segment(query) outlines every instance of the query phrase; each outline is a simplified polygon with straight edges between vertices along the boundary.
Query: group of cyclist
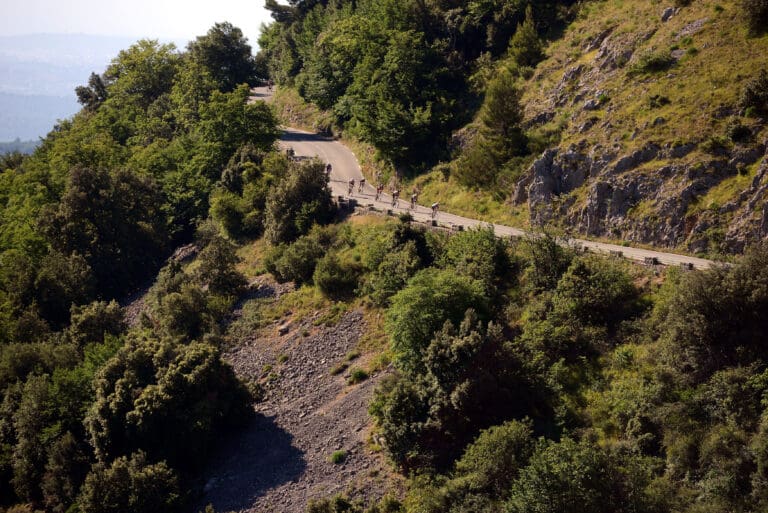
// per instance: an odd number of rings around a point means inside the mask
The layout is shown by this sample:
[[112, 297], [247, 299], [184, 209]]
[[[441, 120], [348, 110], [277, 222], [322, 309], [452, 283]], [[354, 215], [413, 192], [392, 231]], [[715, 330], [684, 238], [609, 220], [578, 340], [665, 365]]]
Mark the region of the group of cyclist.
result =
[[[357, 194], [363, 193], [366, 182], [365, 177], [359, 180], [351, 179], [348, 182], [348, 186], [347, 190], [348, 196], [352, 197], [357, 185]], [[390, 187], [391, 203], [392, 207], [399, 208], [400, 204], [400, 191], [396, 179]], [[376, 172], [376, 180], [377, 184], [375, 188], [375, 192], [374, 201], [380, 201], [385, 187], [381, 180], [381, 172]], [[420, 190], [414, 189], [413, 193], [411, 194], [409, 208], [411, 210], [416, 210]], [[436, 202], [431, 205], [431, 214], [432, 220], [436, 218], [439, 211], [439, 203]], [[332, 170], [332, 165], [328, 163], [325, 170], [329, 177]]]

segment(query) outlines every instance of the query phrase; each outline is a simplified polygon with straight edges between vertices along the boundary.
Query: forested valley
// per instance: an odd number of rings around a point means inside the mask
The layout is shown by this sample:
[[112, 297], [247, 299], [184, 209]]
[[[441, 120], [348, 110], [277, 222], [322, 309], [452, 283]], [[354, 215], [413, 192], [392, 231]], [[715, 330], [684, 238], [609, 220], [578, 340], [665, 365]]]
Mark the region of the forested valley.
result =
[[[385, 460], [389, 472], [352, 475], [377, 490], [304, 495], [307, 513], [570, 512], [758, 512], [768, 507], [768, 243], [753, 240], [728, 263], [704, 270], [642, 266], [573, 248], [558, 227], [550, 225], [523, 239], [496, 238], [491, 229], [434, 231], [410, 218], [339, 210], [331, 195], [324, 161], [289, 158], [277, 145], [286, 100], [295, 111], [321, 112], [322, 130], [341, 133], [376, 154], [363, 168], [419, 183], [420, 177], [498, 196], [542, 152], [562, 138], [562, 126], [525, 124], [526, 85], [557, 39], [601, 2], [536, 2], [500, 0], [266, 0], [275, 22], [264, 27], [256, 57], [238, 27], [220, 22], [182, 50], [147, 39], [132, 45], [75, 91], [83, 110], [55, 127], [31, 155], [5, 154], [0, 168], [0, 512], [143, 513], [219, 510], [206, 503], [207, 471], [225, 439], [237, 439], [278, 384], [297, 380], [284, 353], [251, 375], [238, 374], [230, 359], [244, 345], [270, 344], [293, 325], [303, 326], [290, 343], [307, 344], [315, 327], [334, 327], [351, 311], [363, 319], [364, 332], [354, 350], [322, 372], [345, 388], [338, 402], [370, 379], [377, 383], [366, 403], [368, 429], [348, 436], [363, 437], [365, 454]], [[763, 40], [768, 9], [762, 0], [746, 0], [733, 19]], [[276, 107], [249, 99], [251, 87], [267, 79], [277, 83]], [[744, 77], [753, 115], [768, 110], [764, 88]], [[339, 450], [326, 455], [328, 473], [360, 455]], [[264, 298], [256, 294], [265, 283], [272, 290], [288, 283], [284, 293]], [[754, 144], [762, 118], [744, 116]], [[143, 308], [133, 316], [120, 306], [138, 301]], [[703, 0], [679, 4], [692, 10]]]

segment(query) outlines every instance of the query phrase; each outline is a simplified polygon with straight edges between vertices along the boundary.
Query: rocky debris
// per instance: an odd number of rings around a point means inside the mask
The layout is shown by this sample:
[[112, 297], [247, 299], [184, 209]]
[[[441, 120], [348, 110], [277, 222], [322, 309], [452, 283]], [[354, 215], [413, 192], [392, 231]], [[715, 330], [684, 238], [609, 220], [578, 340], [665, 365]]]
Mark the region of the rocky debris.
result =
[[[675, 49], [670, 52], [670, 57], [676, 61], [678, 61], [683, 57], [686, 55], [686, 50], [682, 49]], [[674, 78], [674, 75], [670, 76], [669, 74], [667, 78]]]
[[180, 263], [185, 262], [192, 259], [196, 257], [200, 250], [199, 246], [193, 243], [178, 247], [170, 257], [169, 256], [168, 262], [173, 261]]
[[611, 71], [620, 68], [632, 58], [637, 45], [645, 36], [638, 37], [636, 34], [627, 33], [623, 34], [612, 34], [604, 39], [599, 48], [596, 58], [598, 68], [602, 71]]
[[592, 98], [586, 101], [583, 106], [583, 110], [587, 111], [591, 111], [596, 110], [600, 107], [600, 101], [597, 99]]
[[676, 40], [686, 37], [692, 36], [699, 32], [704, 28], [705, 24], [709, 22], [709, 18], [702, 18], [684, 26], [676, 36]]
[[606, 29], [596, 36], [590, 40], [588, 44], [585, 46], [584, 51], [586, 53], [596, 50], [601, 46], [603, 42], [613, 31], [615, 27], [611, 27]]
[[[355, 347], [366, 328], [361, 311], [345, 313], [334, 327], [315, 327], [320, 312], [301, 320], [295, 320], [291, 332], [282, 337], [242, 339], [240, 345], [226, 353], [225, 358], [243, 380], [262, 382], [265, 392], [264, 400], [255, 406], [256, 417], [246, 430], [224, 443], [204, 479], [204, 495], [199, 502], [199, 509], [210, 502], [219, 511], [303, 513], [309, 500], [343, 493], [368, 501], [380, 498], [392, 487], [393, 476], [382, 454], [372, 452], [366, 445], [371, 423], [367, 410], [374, 388], [386, 373], [380, 371], [359, 385], [349, 386], [343, 373], [332, 377], [330, 369], [346, 360], [346, 355]], [[345, 450], [347, 457], [342, 463], [334, 464], [327, 459], [336, 450]]]
[[665, 8], [661, 15], [661, 20], [662, 22], [666, 22], [673, 17], [676, 13], [676, 9], [672, 7], [669, 7]]

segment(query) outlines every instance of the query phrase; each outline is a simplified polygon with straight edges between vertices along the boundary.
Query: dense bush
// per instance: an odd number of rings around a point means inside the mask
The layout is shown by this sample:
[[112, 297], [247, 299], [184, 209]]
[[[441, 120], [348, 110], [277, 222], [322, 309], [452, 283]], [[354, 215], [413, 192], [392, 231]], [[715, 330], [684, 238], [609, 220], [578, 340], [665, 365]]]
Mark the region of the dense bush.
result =
[[84, 513], [155, 513], [160, 511], [170, 513], [182, 511], [183, 502], [177, 476], [164, 462], [150, 464], [143, 452], [137, 452], [128, 457], [117, 458], [108, 466], [98, 463], [85, 480], [79, 500], [79, 509]]
[[763, 113], [768, 112], [768, 70], [764, 69], [759, 72], [757, 76], [746, 82], [741, 92], [739, 100], [739, 106], [744, 109], [750, 109], [757, 112]]
[[744, 12], [748, 25], [753, 32], [761, 33], [768, 29], [768, 1], [764, 0], [741, 0], [742, 8]]
[[418, 273], [408, 282], [407, 286], [392, 297], [391, 306], [386, 313], [386, 326], [391, 338], [398, 365], [408, 369], [422, 369], [421, 359], [433, 335], [447, 320], [455, 324], [460, 323], [467, 309], [472, 308], [476, 309], [482, 317], [487, 317], [489, 308], [488, 299], [484, 292], [482, 283], [446, 270], [427, 269]]
[[[247, 392], [235, 377], [231, 368], [220, 360], [218, 350], [206, 343], [195, 343], [183, 346], [151, 339], [132, 337], [120, 351], [100, 370], [95, 383], [96, 399], [84, 421], [98, 460], [105, 463], [143, 449], [152, 461], [164, 460], [193, 467], [203, 462], [215, 429], [247, 419]], [[194, 452], [189, 452], [188, 447], [197, 447]]]
[[340, 256], [335, 252], [332, 251], [325, 254], [317, 263], [312, 279], [313, 283], [328, 297], [336, 299], [340, 299], [352, 296], [357, 288], [360, 270], [358, 266], [347, 260], [342, 260]]
[[331, 220], [335, 210], [332, 201], [324, 164], [320, 160], [290, 165], [286, 175], [270, 189], [266, 204], [265, 235], [272, 244], [288, 243], [309, 232], [314, 224], [327, 224]]
[[[370, 409], [387, 441], [387, 449], [394, 461], [408, 472], [434, 467], [446, 469], [482, 429], [516, 418], [542, 415], [549, 410], [548, 388], [535, 366], [517, 346], [505, 342], [501, 329], [493, 324], [485, 328], [470, 309], [458, 330], [448, 321], [424, 350], [420, 365], [409, 368], [377, 390]], [[469, 456], [463, 470], [492, 473], [490, 469], [480, 470], [474, 456]], [[474, 476], [478, 480], [493, 477]]]

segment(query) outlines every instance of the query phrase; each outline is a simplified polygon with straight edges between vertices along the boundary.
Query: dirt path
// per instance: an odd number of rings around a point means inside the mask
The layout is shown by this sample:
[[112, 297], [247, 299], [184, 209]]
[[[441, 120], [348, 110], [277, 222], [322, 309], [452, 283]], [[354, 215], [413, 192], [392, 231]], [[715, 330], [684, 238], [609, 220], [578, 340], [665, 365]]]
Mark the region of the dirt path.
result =
[[[382, 454], [371, 452], [366, 443], [371, 422], [366, 411], [374, 388], [384, 375], [380, 373], [357, 385], [349, 386], [343, 373], [333, 377], [329, 371], [334, 365], [345, 361], [346, 356], [356, 345], [365, 329], [362, 313], [355, 311], [346, 313], [335, 327], [314, 327], [312, 318], [305, 319], [290, 327], [287, 333], [280, 336], [276, 325], [274, 337], [248, 339], [225, 356], [240, 377], [251, 380], [270, 375], [265, 400], [256, 406], [257, 416], [244, 432], [226, 443], [217, 456], [206, 478], [205, 495], [199, 507], [211, 502], [217, 511], [303, 513], [309, 500], [326, 497], [339, 493], [367, 500], [383, 496], [392, 485], [392, 472]], [[343, 463], [330, 463], [329, 456], [335, 451], [345, 451], [347, 456]]]

